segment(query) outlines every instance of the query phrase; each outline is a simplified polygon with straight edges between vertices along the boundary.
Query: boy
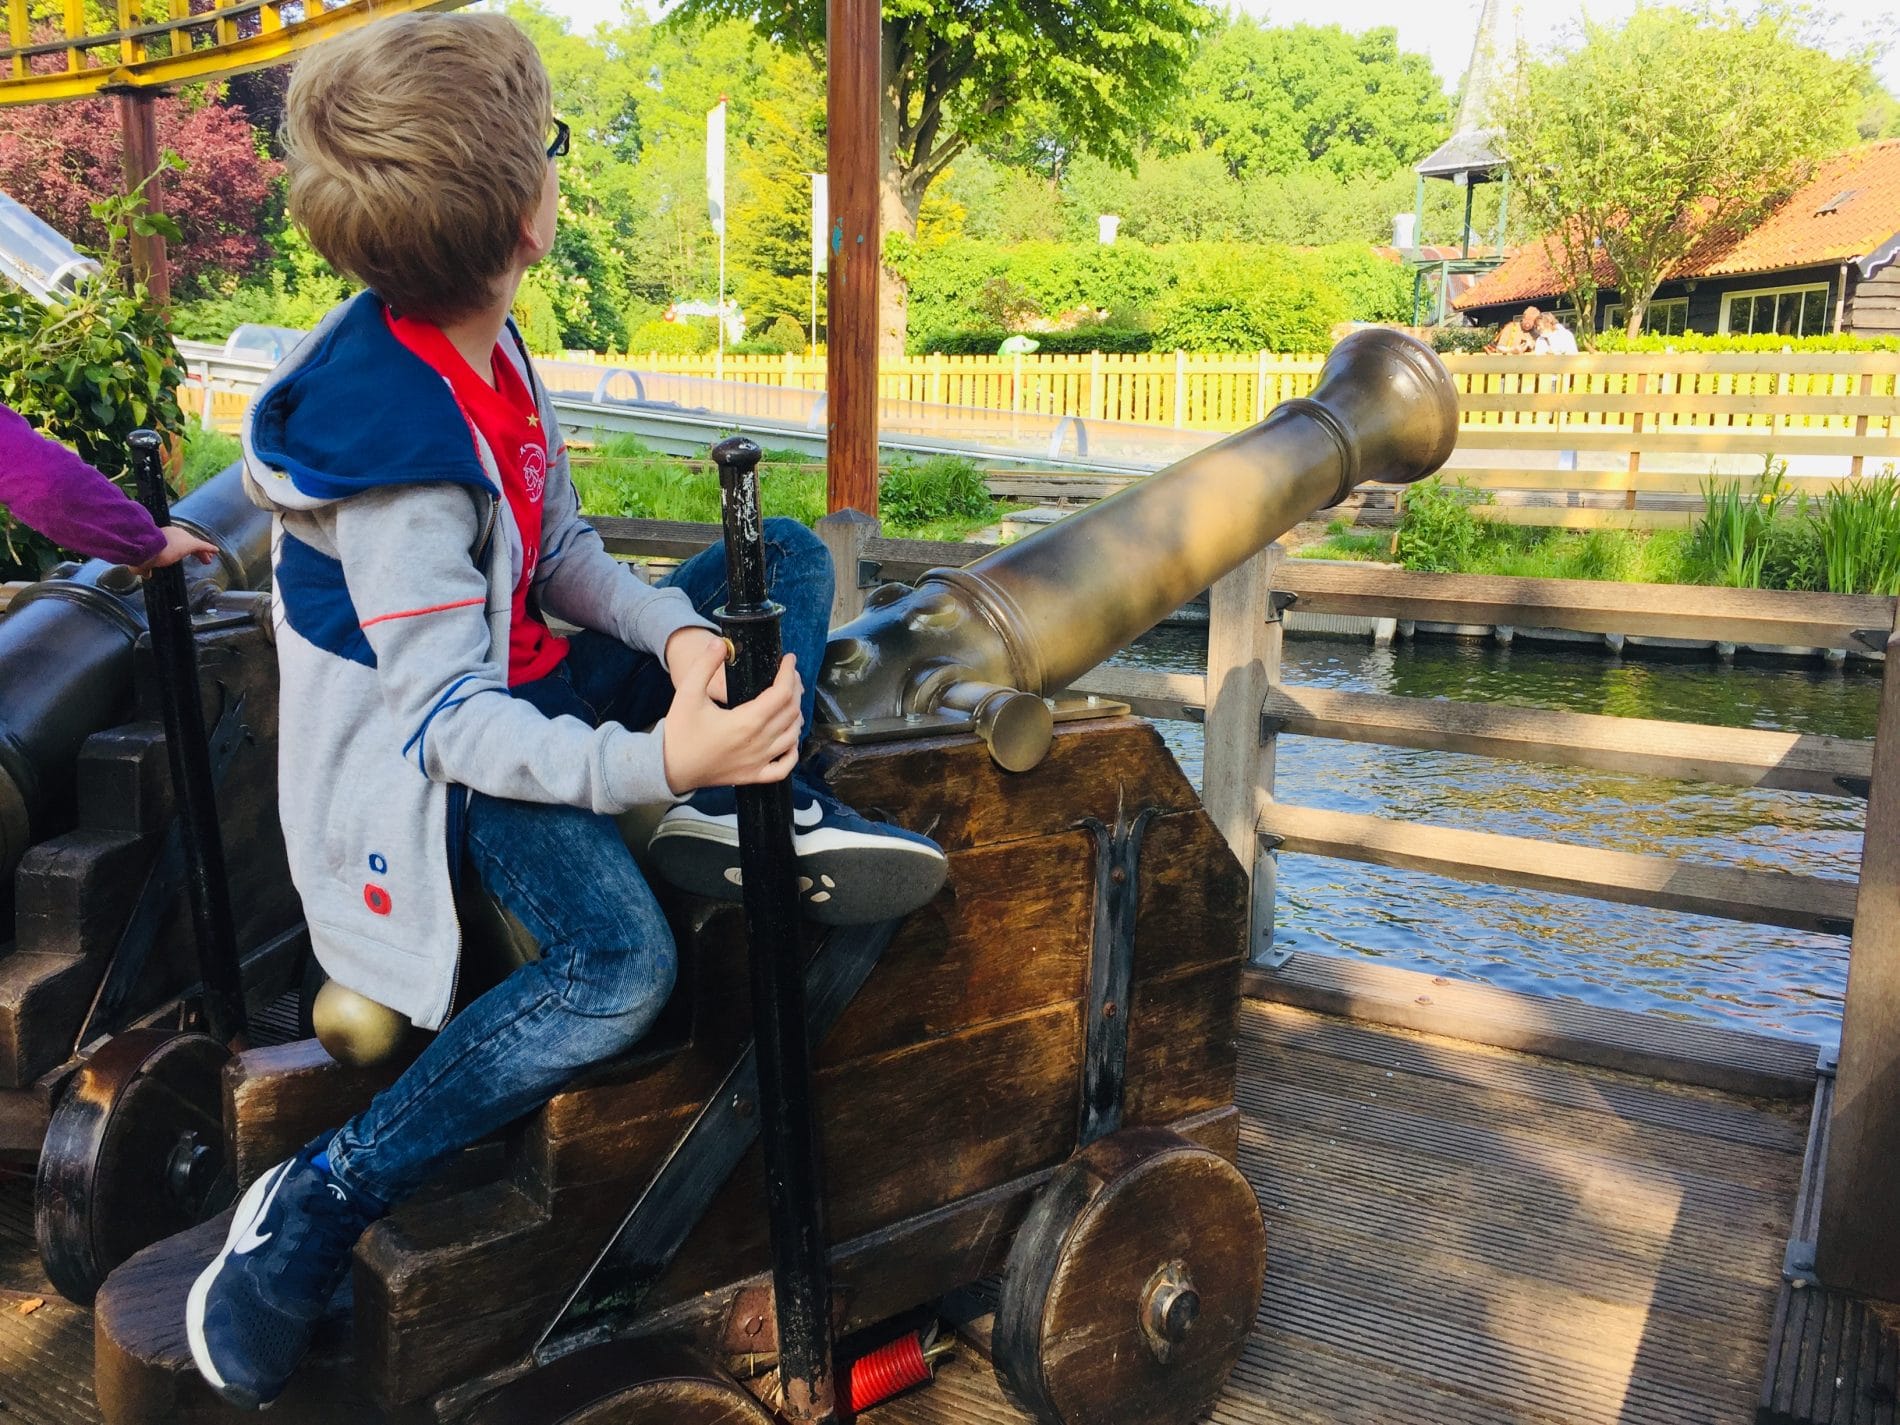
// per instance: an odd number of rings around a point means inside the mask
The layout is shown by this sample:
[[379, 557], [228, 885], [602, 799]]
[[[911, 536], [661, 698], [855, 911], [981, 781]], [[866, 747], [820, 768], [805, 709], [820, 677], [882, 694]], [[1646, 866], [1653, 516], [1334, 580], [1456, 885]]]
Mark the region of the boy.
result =
[[[793, 770], [811, 715], [831, 596], [830, 564], [814, 535], [789, 521], [767, 521], [767, 563], [789, 653], [771, 690], [741, 708], [722, 707], [724, 643], [703, 615], [724, 599], [722, 551], [708, 550], [653, 590], [611, 559], [578, 513], [557, 424], [507, 315], [522, 274], [552, 247], [564, 126], [552, 117], [547, 76], [524, 32], [499, 15], [406, 15], [324, 43], [301, 62], [285, 101], [290, 210], [320, 253], [370, 288], [331, 314], [260, 392], [247, 418], [247, 475], [254, 498], [273, 511], [281, 697], [279, 793], [287, 851], [318, 955], [331, 977], [441, 1033], [365, 1112], [261, 1177], [240, 1200], [225, 1248], [191, 1288], [186, 1327], [198, 1369], [228, 1402], [257, 1408], [282, 1392], [364, 1229], [452, 1154], [541, 1104], [581, 1068], [627, 1049], [649, 1029], [673, 987], [675, 954], [666, 923], [611, 818], [634, 805], [673, 802], [654, 838], [654, 860], [691, 888], [738, 894], [734, 786], [792, 776], [806, 913], [836, 924], [898, 916], [931, 898], [945, 878], [943, 853], [924, 838], [864, 820]], [[459, 946], [451, 883], [465, 865], [537, 938], [543, 955], [450, 1019]], [[563, 640], [545, 614], [584, 630]]]

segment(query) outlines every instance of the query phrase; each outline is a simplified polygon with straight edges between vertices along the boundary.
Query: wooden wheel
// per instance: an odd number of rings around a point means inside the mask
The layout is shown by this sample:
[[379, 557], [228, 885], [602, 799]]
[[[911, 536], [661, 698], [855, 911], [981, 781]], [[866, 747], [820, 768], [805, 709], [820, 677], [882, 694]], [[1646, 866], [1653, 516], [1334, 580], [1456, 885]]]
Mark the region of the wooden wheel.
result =
[[53, 1286], [72, 1301], [88, 1305], [109, 1272], [143, 1247], [188, 1228], [221, 1210], [232, 1194], [226, 1173], [220, 1077], [229, 1049], [209, 1036], [143, 1029], [115, 1035], [88, 1060], [53, 1113], [41, 1153], [35, 1190], [35, 1229], [43, 1265]]
[[773, 1416], [738, 1383], [689, 1350], [656, 1343], [610, 1342], [569, 1355], [516, 1381], [485, 1400], [470, 1416], [470, 1425], [774, 1425]]
[[1004, 1380], [1045, 1425], [1190, 1425], [1211, 1405], [1237, 1361], [1257, 1311], [1265, 1273], [1266, 1232], [1252, 1188], [1231, 1163], [1167, 1130], [1139, 1129], [1110, 1135], [1070, 1159], [1040, 1194], [1012, 1245], [993, 1337], [994, 1363]]

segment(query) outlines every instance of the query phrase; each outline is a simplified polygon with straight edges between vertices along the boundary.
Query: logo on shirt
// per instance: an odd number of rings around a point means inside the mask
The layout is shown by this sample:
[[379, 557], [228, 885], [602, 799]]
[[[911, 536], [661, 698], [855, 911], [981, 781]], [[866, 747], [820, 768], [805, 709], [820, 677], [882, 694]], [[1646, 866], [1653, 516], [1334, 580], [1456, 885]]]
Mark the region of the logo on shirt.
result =
[[528, 442], [521, 447], [520, 460], [525, 491], [530, 501], [538, 502], [542, 499], [546, 478], [546, 453], [540, 442]]

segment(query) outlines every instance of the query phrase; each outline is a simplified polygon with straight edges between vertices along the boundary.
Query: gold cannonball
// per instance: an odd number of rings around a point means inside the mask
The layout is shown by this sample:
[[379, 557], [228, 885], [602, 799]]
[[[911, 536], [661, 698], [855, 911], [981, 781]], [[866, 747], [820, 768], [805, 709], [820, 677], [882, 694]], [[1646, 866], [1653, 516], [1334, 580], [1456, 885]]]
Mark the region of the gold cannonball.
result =
[[336, 1061], [354, 1067], [367, 1067], [389, 1060], [401, 1046], [411, 1025], [402, 1014], [332, 980], [325, 982], [313, 1001], [311, 1015], [316, 1037], [326, 1052]]

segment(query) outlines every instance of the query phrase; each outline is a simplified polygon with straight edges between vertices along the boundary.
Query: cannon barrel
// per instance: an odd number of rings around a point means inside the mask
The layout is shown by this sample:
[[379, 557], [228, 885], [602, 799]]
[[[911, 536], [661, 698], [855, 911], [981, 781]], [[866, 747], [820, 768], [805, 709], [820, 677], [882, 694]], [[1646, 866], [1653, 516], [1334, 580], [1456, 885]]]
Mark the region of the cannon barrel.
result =
[[832, 634], [819, 684], [820, 714], [838, 728], [945, 713], [966, 715], [1002, 765], [1017, 771], [1036, 764], [1048, 747], [1052, 717], [1043, 696], [1061, 690], [1316, 510], [1335, 504], [1363, 480], [1406, 484], [1438, 470], [1455, 446], [1459, 409], [1450, 376], [1427, 346], [1395, 330], [1366, 329], [1347, 337], [1331, 352], [1313, 395], [1284, 402], [1262, 421], [1058, 523], [958, 570], [932, 570], [912, 589], [894, 586], [874, 592], [864, 616]]
[[[124, 567], [94, 559], [68, 575], [42, 581], [17, 595], [0, 621], [0, 877], [10, 876], [29, 846], [44, 838], [70, 792], [77, 755], [86, 738], [125, 717], [130, 687], [133, 647], [147, 626], [140, 581]], [[176, 505], [171, 518], [219, 548], [219, 558], [212, 565], [188, 565], [194, 608], [220, 590], [261, 588], [269, 579], [270, 520], [245, 496], [239, 467], [233, 465]]]

